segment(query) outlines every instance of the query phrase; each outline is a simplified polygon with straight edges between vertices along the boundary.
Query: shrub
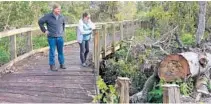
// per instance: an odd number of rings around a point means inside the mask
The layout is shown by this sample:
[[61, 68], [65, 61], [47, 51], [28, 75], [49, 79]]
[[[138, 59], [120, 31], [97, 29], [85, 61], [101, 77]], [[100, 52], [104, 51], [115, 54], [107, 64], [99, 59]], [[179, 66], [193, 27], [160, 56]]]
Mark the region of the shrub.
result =
[[181, 38], [182, 42], [186, 45], [192, 45], [194, 43], [194, 39], [193, 35], [189, 33], [186, 33], [182, 35]]
[[9, 53], [4, 50], [6, 49], [2, 49], [0, 46], [0, 66], [8, 62], [9, 62], [10, 58], [10, 57]]
[[106, 85], [102, 78], [99, 76], [98, 78], [97, 85], [100, 91], [100, 94], [94, 97], [93, 102], [96, 102], [100, 100], [101, 103], [118, 103], [118, 98], [116, 90], [114, 86], [112, 85]]

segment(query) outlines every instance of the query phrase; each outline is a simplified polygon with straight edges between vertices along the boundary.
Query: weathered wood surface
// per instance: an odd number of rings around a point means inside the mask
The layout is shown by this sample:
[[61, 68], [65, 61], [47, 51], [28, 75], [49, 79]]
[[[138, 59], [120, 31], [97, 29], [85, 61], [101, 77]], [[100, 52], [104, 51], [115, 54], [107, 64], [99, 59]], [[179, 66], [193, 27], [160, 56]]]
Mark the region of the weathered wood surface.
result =
[[[20, 58], [15, 58], [19, 61], [14, 61], [11, 66], [13, 73], [6, 74], [0, 78], [0, 103], [6, 102], [13, 103], [89, 103], [92, 101], [92, 97], [96, 94], [95, 77], [92, 68], [87, 67], [85, 68], [80, 65], [79, 50], [79, 46], [76, 42], [65, 43], [70, 45], [66, 46], [64, 51], [65, 53], [65, 61], [67, 69], [65, 70], [60, 69], [58, 72], [53, 72], [49, 70], [48, 59], [48, 52], [45, 52], [33, 55], [34, 53], [41, 52], [44, 50], [48, 50], [48, 46], [42, 50], [32, 51]], [[112, 43], [117, 42], [121, 40], [120, 32], [117, 31], [115, 35], [109, 34], [104, 37], [107, 43], [103, 46], [107, 46], [106, 55], [112, 53]], [[93, 53], [93, 44], [93, 40], [90, 44], [90, 53]], [[1, 37], [0, 38], [7, 36], [11, 36], [15, 33], [8, 33]], [[58, 68], [59, 66], [57, 59], [57, 53], [55, 59]], [[22, 30], [25, 32], [34, 30], [32, 28], [27, 30]], [[100, 35], [100, 47], [103, 41]], [[31, 46], [31, 41], [27, 41], [28, 45]], [[72, 25], [68, 27], [73, 27], [76, 25]], [[130, 30], [133, 28], [129, 28], [126, 30]], [[125, 37], [132, 32], [128, 31], [129, 33]], [[119, 46], [116, 48], [115, 46], [115, 51]], [[0, 34], [3, 34], [2, 31]], [[13, 31], [17, 32], [16, 30]], [[113, 41], [112, 36], [114, 39]]]
[[[23, 103], [88, 103], [92, 102], [92, 98], [95, 94], [95, 85], [94, 76], [92, 68], [85, 68], [80, 66], [79, 53], [79, 48], [77, 43], [69, 46], [66, 46], [64, 51], [65, 53], [65, 61], [67, 69], [65, 70], [60, 70], [57, 72], [53, 72], [49, 70], [48, 59], [48, 52], [44, 53], [37, 54], [30, 57], [21, 61], [15, 65], [16, 70], [16, 72], [4, 75], [0, 80], [0, 102]], [[58, 68], [59, 66], [58, 62], [56, 57], [57, 66]]]
[[180, 95], [179, 86], [175, 84], [166, 84], [162, 86], [163, 88], [163, 103], [180, 103]]
[[117, 88], [117, 90], [120, 96], [120, 103], [130, 104], [129, 103], [129, 91], [130, 79], [126, 77], [118, 77], [116, 81], [116, 85], [115, 85]]

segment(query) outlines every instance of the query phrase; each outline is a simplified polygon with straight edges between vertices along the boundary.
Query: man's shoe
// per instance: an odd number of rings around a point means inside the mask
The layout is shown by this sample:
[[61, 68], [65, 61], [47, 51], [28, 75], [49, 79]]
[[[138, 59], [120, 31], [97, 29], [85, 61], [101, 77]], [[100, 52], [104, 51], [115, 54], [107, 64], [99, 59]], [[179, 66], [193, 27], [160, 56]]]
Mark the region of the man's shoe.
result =
[[82, 64], [83, 67], [87, 67], [87, 64], [85, 63]]
[[58, 69], [56, 69], [55, 65], [50, 65], [50, 70], [53, 71], [58, 71]]
[[65, 65], [63, 64], [64, 65], [60, 65], [61, 70], [62, 69], [66, 69]]

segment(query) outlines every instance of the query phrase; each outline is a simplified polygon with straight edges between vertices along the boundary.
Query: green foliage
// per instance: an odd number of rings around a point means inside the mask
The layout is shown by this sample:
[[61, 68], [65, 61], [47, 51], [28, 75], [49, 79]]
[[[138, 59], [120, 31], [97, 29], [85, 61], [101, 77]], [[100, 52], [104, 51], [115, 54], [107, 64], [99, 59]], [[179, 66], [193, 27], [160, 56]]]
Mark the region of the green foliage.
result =
[[42, 48], [48, 46], [47, 36], [44, 34], [40, 34], [42, 35], [33, 35], [32, 42], [33, 40], [33, 49], [37, 49]]
[[0, 23], [0, 31], [13, 27], [15, 27], [19, 28], [25, 26], [31, 25], [34, 24], [34, 25], [37, 24], [38, 18], [40, 16], [48, 10], [48, 2], [40, 1], [42, 2], [26, 1], [2, 1], [4, 2], [0, 2], [0, 18], [1, 16]]
[[101, 100], [101, 103], [118, 103], [118, 98], [116, 90], [114, 86], [112, 85], [108, 85], [108, 87], [101, 77], [100, 75], [98, 78], [97, 85], [101, 93], [99, 95], [95, 96], [95, 99], [94, 97], [93, 102], [97, 102], [97, 101]]
[[[147, 78], [145, 74], [139, 70], [139, 67], [142, 62], [143, 58], [147, 58], [145, 57], [140, 58], [136, 58], [130, 53], [127, 55], [128, 50], [129, 49], [127, 44], [123, 44], [121, 49], [114, 53], [116, 54], [113, 55], [113, 59], [109, 59], [106, 61], [106, 65], [105, 68], [101, 69], [102, 70], [102, 74], [103, 78], [106, 83], [106, 84], [110, 84], [114, 85], [115, 83], [116, 78], [119, 76], [123, 77], [127, 77], [131, 79], [132, 83], [131, 84], [130, 91], [130, 95], [131, 95], [139, 91], [143, 88], [144, 82], [145, 82]], [[143, 53], [147, 56], [148, 56], [150, 51], [146, 50], [146, 53]], [[126, 62], [125, 58], [126, 59], [126, 55], [128, 58]]]
[[[177, 32], [181, 35], [181, 39], [183, 40], [185, 45], [192, 45], [194, 40], [197, 27], [198, 20], [198, 15], [199, 7], [198, 2], [192, 1], [193, 2], [178, 1], [174, 2], [170, 1], [154, 1], [150, 2], [138, 2], [138, 5], [141, 6], [136, 8], [138, 8], [137, 15], [140, 19], [148, 20], [151, 24], [151, 35], [147, 35], [157, 39], [161, 37], [161, 36], [169, 31], [176, 26], [178, 26]], [[210, 17], [210, 16], [207, 16], [208, 21]], [[190, 34], [188, 35], [182, 36], [185, 34]], [[210, 8], [210, 5], [207, 7]], [[210, 15], [210, 12], [208, 12], [209, 14]]]
[[87, 12], [89, 12], [89, 8], [90, 2], [88, 1], [81, 2], [77, 2], [69, 1], [71, 2], [64, 1], [62, 2], [57, 2], [60, 3], [62, 6], [62, 14], [67, 18], [67, 22], [70, 23], [78, 23], [79, 19], [82, 17], [82, 13], [86, 11]]
[[177, 81], [173, 82], [180, 86], [180, 90], [181, 94], [186, 95], [188, 95], [193, 91], [194, 87], [193, 79], [191, 78], [190, 78], [185, 82], [180, 79], [176, 80]]
[[65, 31], [65, 35], [64, 38], [65, 42], [69, 41], [76, 40], [76, 35], [77, 37], [76, 32], [75, 30], [71, 28], [72, 29], [67, 28]]
[[9, 48], [9, 43], [8, 45], [9, 41], [9, 38], [7, 37], [3, 38], [1, 38], [0, 41], [0, 66], [6, 63], [10, 60], [10, 55], [9, 50], [8, 46]]
[[184, 44], [187, 45], [193, 45], [194, 41], [194, 39], [193, 35], [189, 33], [184, 33], [186, 34], [181, 35], [181, 39]]
[[0, 66], [3, 65], [3, 64], [8, 62], [10, 58], [9, 53], [0, 47]]
[[[33, 35], [33, 39], [32, 37], [33, 41], [33, 48], [35, 49], [44, 48], [42, 47], [47, 47], [48, 45], [47, 36], [44, 34], [40, 34], [42, 35]], [[66, 42], [74, 40], [76, 40], [76, 32], [72, 29], [68, 29], [70, 28], [66, 29], [64, 39], [65, 43]]]
[[180, 88], [180, 90], [181, 94], [188, 95], [192, 92], [192, 90], [190, 86], [186, 83], [181, 83]]
[[148, 102], [153, 103], [162, 103], [163, 99], [162, 100], [163, 95], [162, 84], [163, 86], [164, 82], [163, 80], [159, 80], [161, 81], [156, 85], [154, 85], [153, 89], [149, 92], [147, 98]]

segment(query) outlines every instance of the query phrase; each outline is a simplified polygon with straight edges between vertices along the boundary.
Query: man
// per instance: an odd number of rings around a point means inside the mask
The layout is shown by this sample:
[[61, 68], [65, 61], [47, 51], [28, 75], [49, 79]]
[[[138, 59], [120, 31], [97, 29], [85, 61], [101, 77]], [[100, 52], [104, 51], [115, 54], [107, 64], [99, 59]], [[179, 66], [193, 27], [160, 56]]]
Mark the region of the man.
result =
[[87, 56], [89, 52], [89, 40], [91, 39], [92, 31], [94, 28], [95, 30], [95, 26], [90, 19], [90, 15], [87, 13], [83, 13], [82, 17], [83, 18], [79, 20], [79, 22], [77, 30], [77, 38], [80, 48], [80, 58], [82, 66], [86, 67], [87, 66], [86, 63]]
[[[58, 59], [60, 64], [60, 68], [62, 69], [66, 69], [65, 65], [64, 64], [64, 57], [63, 50], [64, 42], [63, 37], [65, 28], [65, 24], [64, 17], [60, 14], [61, 8], [62, 7], [58, 4], [54, 4], [53, 7], [53, 9], [51, 13], [47, 14], [38, 21], [38, 23], [42, 32], [46, 34], [48, 38], [48, 43], [50, 48], [49, 51], [49, 60], [50, 70], [54, 71], [58, 71], [58, 70], [55, 66], [55, 59], [54, 61], [55, 53], [55, 48], [57, 48], [58, 55]], [[44, 26], [45, 23], [47, 26], [47, 31], [46, 28]]]

